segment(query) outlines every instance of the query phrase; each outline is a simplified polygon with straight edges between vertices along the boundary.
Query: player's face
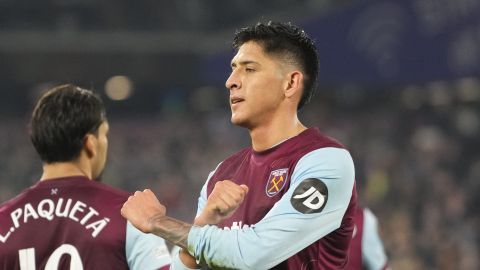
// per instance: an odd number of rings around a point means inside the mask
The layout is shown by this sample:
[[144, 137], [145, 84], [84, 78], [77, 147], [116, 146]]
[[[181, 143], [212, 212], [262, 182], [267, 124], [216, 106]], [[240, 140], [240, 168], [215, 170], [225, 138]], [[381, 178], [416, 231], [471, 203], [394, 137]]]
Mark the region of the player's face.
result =
[[93, 160], [92, 169], [92, 175], [93, 179], [98, 179], [102, 172], [105, 166], [107, 157], [108, 147], [108, 136], [109, 126], [107, 121], [104, 121], [99, 127], [98, 131], [98, 135], [96, 137], [96, 155]]
[[232, 115], [231, 118], [232, 123], [251, 129], [269, 122], [276, 116], [281, 103], [284, 98], [283, 86], [285, 83], [286, 78], [284, 69], [276, 58], [265, 53], [262, 46], [256, 42], [250, 41], [241, 46], [231, 62], [232, 71], [226, 82], [226, 86], [230, 91], [230, 103]]

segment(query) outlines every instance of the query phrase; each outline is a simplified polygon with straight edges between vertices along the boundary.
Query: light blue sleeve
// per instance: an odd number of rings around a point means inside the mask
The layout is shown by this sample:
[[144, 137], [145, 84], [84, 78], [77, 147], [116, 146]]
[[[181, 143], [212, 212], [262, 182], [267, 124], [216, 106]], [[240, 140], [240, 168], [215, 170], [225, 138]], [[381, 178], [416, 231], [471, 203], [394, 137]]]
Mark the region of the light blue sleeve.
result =
[[[198, 203], [196, 217], [202, 212], [206, 204], [208, 198], [207, 193], [207, 187], [210, 180], [213, 175], [221, 164], [222, 163], [218, 164], [215, 170], [210, 172], [206, 181], [201, 190], [200, 195], [198, 199]], [[182, 248], [177, 248], [172, 250], [172, 254], [173, 260], [171, 265], [170, 270], [193, 270], [193, 269], [186, 267], [182, 262], [179, 257], [179, 253], [181, 249]]]
[[[188, 239], [188, 251], [201, 263], [206, 263], [211, 267], [245, 269], [269, 269], [290, 257], [324, 236], [340, 227], [342, 219], [350, 202], [354, 181], [354, 166], [350, 155], [347, 150], [336, 148], [323, 148], [311, 152], [302, 157], [297, 164], [292, 175], [290, 188], [261, 221], [249, 227], [229, 230], [220, 229], [216, 226], [192, 227]], [[298, 204], [294, 204], [290, 201], [301, 202], [314, 211], [310, 213], [304, 213], [298, 210]], [[327, 196], [320, 196], [314, 185], [322, 184], [328, 191]]]
[[387, 259], [383, 245], [380, 237], [378, 231], [377, 219], [374, 215], [370, 210], [365, 208], [364, 211], [364, 222], [363, 226], [362, 247], [362, 256], [364, 264], [368, 270], [379, 270], [384, 268], [387, 263]]
[[208, 198], [207, 193], [207, 187], [210, 180], [213, 175], [221, 164], [220, 162], [215, 169], [216, 170], [211, 171], [208, 176], [206, 181], [201, 190], [200, 195], [198, 199], [198, 203], [196, 217], [202, 212], [204, 207], [206, 204]]
[[137, 229], [129, 222], [127, 222], [126, 239], [126, 257], [130, 269], [147, 270], [159, 269], [160, 268], [171, 264], [171, 257], [164, 240], [156, 235], [143, 233]]
[[172, 249], [172, 256], [173, 258], [172, 263], [170, 267], [170, 270], [199, 270], [202, 268], [189, 268], [184, 265], [179, 256], [179, 253], [182, 249], [180, 247], [174, 246], [177, 248]]

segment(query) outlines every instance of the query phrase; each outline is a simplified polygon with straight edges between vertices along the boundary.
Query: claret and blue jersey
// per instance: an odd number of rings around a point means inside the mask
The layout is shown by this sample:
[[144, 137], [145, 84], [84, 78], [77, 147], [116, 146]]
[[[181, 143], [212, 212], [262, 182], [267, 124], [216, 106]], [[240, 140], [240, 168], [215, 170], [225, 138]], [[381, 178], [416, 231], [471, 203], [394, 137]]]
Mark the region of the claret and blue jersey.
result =
[[41, 181], [29, 188], [13, 199], [0, 206], [0, 269], [8, 270], [17, 269], [25, 270], [56, 269], [168, 269], [171, 259], [170, 255], [163, 239], [150, 234], [144, 234], [136, 229], [120, 215], [121, 207], [128, 197], [128, 193], [88, 179], [84, 177], [77, 176]]
[[[246, 148], [222, 162], [210, 175], [201, 192], [197, 215], [201, 212], [217, 181], [228, 180], [247, 185], [250, 189], [243, 203], [231, 217], [214, 226], [192, 227], [188, 239], [189, 252], [200, 262], [206, 263], [213, 268], [256, 269], [341, 269], [346, 265], [349, 245], [354, 225], [353, 221], [356, 199], [353, 162], [349, 153], [343, 146], [334, 140], [321, 134], [317, 128], [310, 128], [295, 137], [289, 139], [263, 152], [256, 152], [251, 148]], [[177, 256], [172, 268], [181, 270], [183, 266]]]

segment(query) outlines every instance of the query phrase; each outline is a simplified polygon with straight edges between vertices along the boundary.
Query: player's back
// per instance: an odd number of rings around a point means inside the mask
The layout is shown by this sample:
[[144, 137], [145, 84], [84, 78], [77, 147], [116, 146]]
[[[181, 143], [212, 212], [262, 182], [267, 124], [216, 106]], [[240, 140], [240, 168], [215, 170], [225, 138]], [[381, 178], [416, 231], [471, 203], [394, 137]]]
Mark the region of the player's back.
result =
[[128, 197], [127, 193], [97, 182], [78, 176], [41, 181], [29, 188], [13, 199], [0, 206], [0, 269], [10, 270], [19, 269], [128, 269], [125, 256], [126, 226], [126, 221], [120, 214], [121, 207]]

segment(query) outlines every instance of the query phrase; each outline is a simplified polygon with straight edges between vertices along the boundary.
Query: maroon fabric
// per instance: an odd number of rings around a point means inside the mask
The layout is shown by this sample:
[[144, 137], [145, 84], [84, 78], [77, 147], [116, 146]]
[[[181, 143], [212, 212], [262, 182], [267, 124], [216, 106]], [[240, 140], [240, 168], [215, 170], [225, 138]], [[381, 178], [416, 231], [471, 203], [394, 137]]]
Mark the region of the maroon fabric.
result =
[[348, 265], [346, 269], [349, 270], [358, 270], [363, 269], [362, 248], [363, 227], [364, 221], [364, 212], [362, 208], [357, 208], [355, 212], [354, 220], [355, 224], [355, 227], [350, 246], [349, 255], [349, 260]]
[[[245, 184], [250, 188], [245, 200], [233, 216], [221, 222], [218, 226], [222, 228], [235, 226], [252, 225], [261, 220], [281, 197], [286, 193], [290, 185], [290, 179], [297, 163], [301, 157], [314, 150], [327, 147], [344, 148], [341, 144], [330, 138], [323, 135], [315, 128], [310, 128], [298, 135], [272, 148], [262, 152], [256, 152], [251, 148], [244, 149], [224, 161], [212, 176], [207, 187], [207, 196], [211, 193], [217, 181], [229, 179], [239, 184]], [[354, 187], [350, 204], [342, 221], [341, 227], [324, 237], [275, 267], [274, 269], [293, 269], [297, 270], [318, 269], [341, 269], [346, 265], [349, 244], [353, 229], [353, 216], [356, 203], [356, 192]], [[283, 189], [271, 197], [267, 195], [267, 187], [273, 171], [288, 168], [288, 172]]]
[[[127, 193], [80, 176], [40, 181], [35, 185], [23, 191], [20, 195], [0, 206], [0, 268], [5, 270], [20, 269], [19, 251], [33, 247], [36, 269], [44, 269], [47, 262], [55, 251], [61, 254], [65, 249], [65, 244], [71, 245], [78, 253], [83, 265], [83, 269], [128, 269], [125, 254], [126, 221], [120, 214], [121, 207], [128, 197]], [[57, 269], [70, 269], [70, 255], [62, 255]], [[49, 210], [53, 206], [55, 210], [50, 217]], [[67, 217], [61, 216], [64, 212]]]

